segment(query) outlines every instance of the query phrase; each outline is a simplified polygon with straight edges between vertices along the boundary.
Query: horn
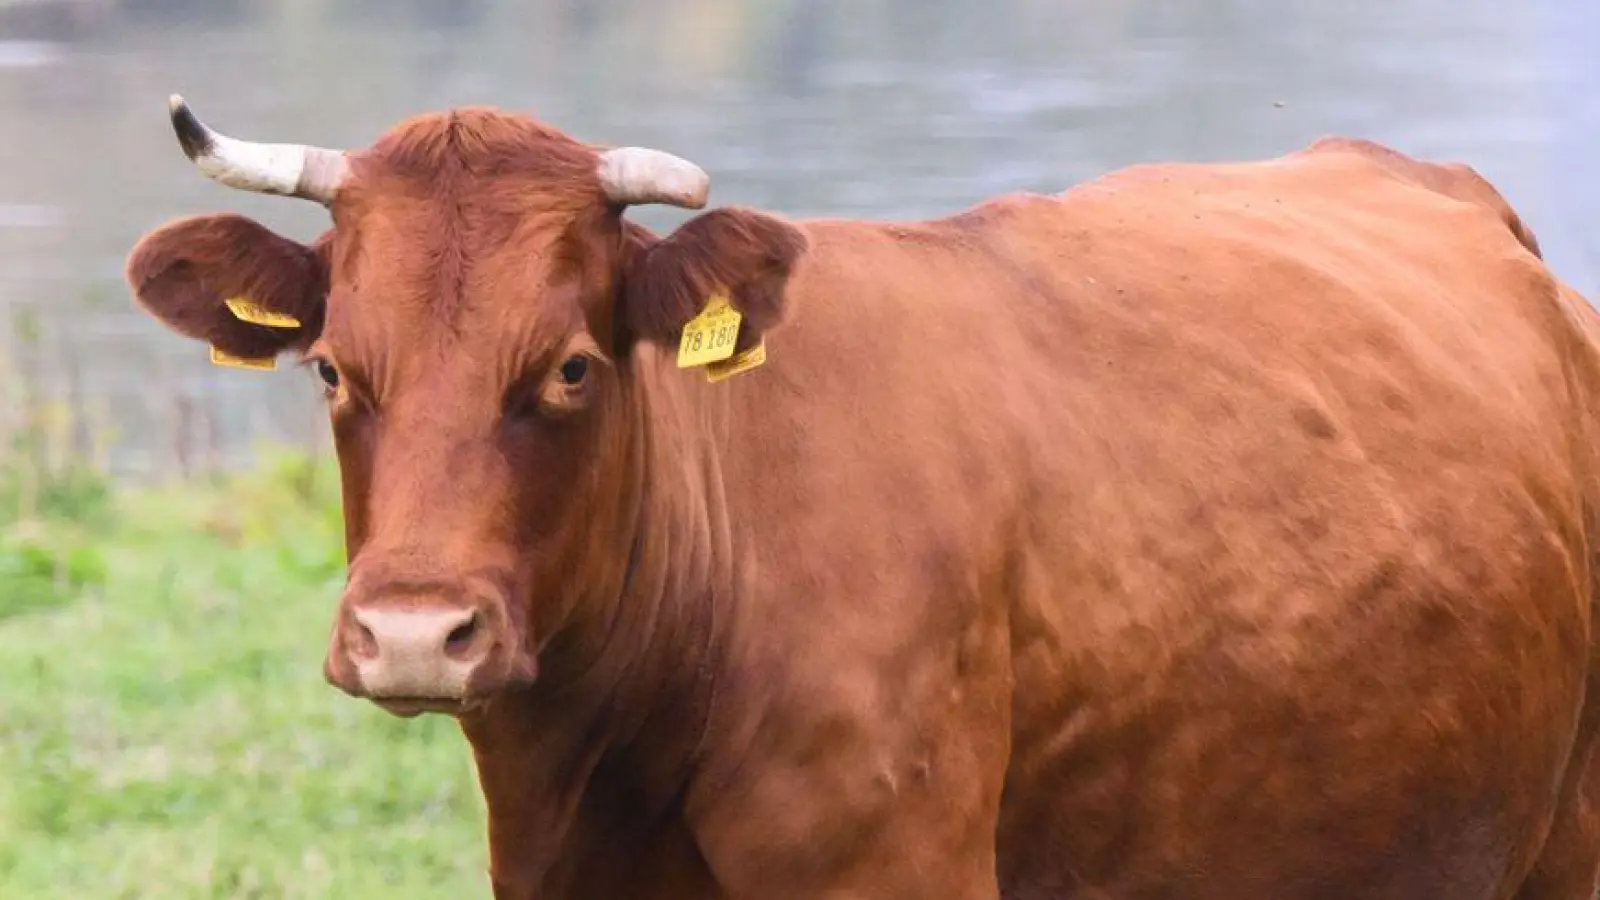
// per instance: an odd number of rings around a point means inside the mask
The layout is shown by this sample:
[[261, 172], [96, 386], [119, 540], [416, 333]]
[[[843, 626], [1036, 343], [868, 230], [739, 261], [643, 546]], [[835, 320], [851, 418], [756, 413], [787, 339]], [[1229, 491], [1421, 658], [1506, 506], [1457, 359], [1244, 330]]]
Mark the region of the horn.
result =
[[621, 147], [600, 153], [599, 176], [606, 196], [611, 202], [621, 205], [662, 203], [690, 209], [699, 209], [705, 205], [709, 189], [709, 176], [699, 167], [688, 161], [662, 151], [639, 147]]
[[347, 171], [344, 152], [299, 144], [268, 144], [243, 141], [215, 132], [197, 118], [180, 95], [172, 94], [169, 99], [170, 118], [182, 150], [204, 175], [224, 185], [241, 190], [310, 199], [327, 206], [334, 199]]

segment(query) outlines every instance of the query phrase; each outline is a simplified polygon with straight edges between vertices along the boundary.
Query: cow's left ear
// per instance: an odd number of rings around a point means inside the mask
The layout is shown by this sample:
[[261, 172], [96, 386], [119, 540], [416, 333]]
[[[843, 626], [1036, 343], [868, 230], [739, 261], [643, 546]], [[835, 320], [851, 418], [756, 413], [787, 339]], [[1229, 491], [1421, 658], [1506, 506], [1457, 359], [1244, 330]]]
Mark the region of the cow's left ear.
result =
[[703, 310], [711, 298], [721, 292], [742, 316], [736, 349], [740, 351], [756, 347], [765, 332], [784, 319], [785, 288], [792, 270], [809, 245], [800, 229], [771, 215], [743, 208], [718, 208], [690, 219], [667, 237], [646, 247], [629, 263], [621, 298], [620, 318], [629, 336], [675, 346], [685, 325]]
[[174, 332], [209, 343], [215, 350], [246, 360], [268, 359], [285, 350], [304, 351], [319, 335], [323, 322], [328, 280], [326, 258], [333, 231], [328, 232], [311, 247], [278, 235], [253, 220], [232, 213], [183, 218], [167, 223], [142, 237], [129, 255], [125, 274], [138, 305]]

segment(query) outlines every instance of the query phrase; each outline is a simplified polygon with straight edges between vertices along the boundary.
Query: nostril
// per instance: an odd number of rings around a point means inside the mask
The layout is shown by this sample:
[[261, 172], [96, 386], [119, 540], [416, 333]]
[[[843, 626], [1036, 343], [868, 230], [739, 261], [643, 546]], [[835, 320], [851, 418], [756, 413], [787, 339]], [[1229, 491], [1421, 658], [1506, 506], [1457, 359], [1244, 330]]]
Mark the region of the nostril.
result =
[[454, 656], [459, 656], [471, 649], [479, 629], [479, 615], [475, 610], [466, 620], [451, 630], [445, 640], [445, 653]]
[[356, 616], [350, 623], [353, 627], [349, 640], [351, 653], [360, 658], [369, 659], [376, 657], [379, 652], [378, 642], [376, 636], [368, 626]]

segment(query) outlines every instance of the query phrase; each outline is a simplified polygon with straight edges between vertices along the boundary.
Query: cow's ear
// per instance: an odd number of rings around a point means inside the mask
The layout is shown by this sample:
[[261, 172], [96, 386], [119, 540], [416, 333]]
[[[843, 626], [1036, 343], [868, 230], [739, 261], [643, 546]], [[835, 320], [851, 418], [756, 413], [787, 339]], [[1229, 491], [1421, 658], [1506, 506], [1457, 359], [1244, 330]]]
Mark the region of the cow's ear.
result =
[[168, 223], [143, 236], [130, 254], [125, 273], [138, 304], [173, 331], [207, 343], [228, 354], [248, 359], [264, 359], [290, 349], [303, 351], [319, 336], [323, 323], [328, 280], [325, 251], [331, 231], [311, 247], [288, 239], [241, 215], [221, 214], [186, 218]]
[[784, 319], [785, 288], [792, 270], [809, 245], [800, 229], [775, 217], [748, 209], [721, 208], [693, 217], [668, 236], [641, 249], [628, 264], [622, 296], [621, 322], [629, 336], [675, 346], [684, 326], [704, 309], [711, 298], [721, 293], [742, 316], [737, 343], [738, 351], [756, 347], [765, 332]]

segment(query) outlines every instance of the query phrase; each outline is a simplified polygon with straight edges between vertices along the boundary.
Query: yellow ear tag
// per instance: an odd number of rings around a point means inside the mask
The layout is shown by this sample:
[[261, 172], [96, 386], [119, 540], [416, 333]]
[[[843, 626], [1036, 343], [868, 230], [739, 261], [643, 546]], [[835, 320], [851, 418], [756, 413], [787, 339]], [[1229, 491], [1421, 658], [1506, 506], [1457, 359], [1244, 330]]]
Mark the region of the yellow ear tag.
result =
[[727, 295], [719, 293], [711, 297], [702, 311], [684, 326], [677, 358], [677, 367], [684, 368], [708, 364], [726, 359], [733, 354], [742, 315], [730, 306]]
[[234, 297], [224, 301], [229, 310], [238, 319], [245, 322], [275, 328], [290, 329], [300, 327], [301, 323], [294, 317], [269, 310], [242, 297]]
[[269, 357], [257, 359], [246, 358], [233, 355], [212, 346], [210, 350], [210, 361], [215, 365], [224, 367], [268, 371], [276, 370], [276, 357]]
[[715, 383], [760, 366], [766, 361], [766, 350], [764, 340], [757, 346], [723, 362], [708, 364], [706, 371], [708, 382]]

